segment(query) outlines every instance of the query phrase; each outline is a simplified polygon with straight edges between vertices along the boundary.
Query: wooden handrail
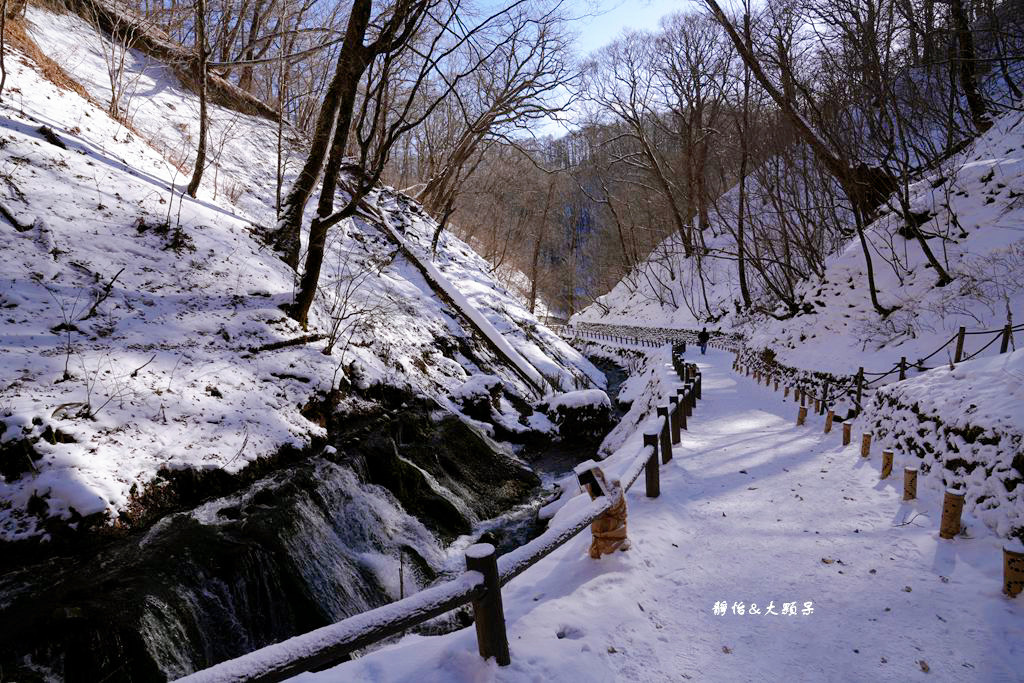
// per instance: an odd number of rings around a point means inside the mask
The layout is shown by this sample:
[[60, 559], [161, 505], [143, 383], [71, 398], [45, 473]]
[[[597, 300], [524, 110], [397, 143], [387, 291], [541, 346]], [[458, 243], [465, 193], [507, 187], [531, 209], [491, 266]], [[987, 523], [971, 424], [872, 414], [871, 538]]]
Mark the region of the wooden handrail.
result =
[[388, 604], [218, 664], [179, 679], [179, 683], [276, 683], [310, 670], [339, 662], [344, 655], [407, 629], [465, 604], [474, 598], [482, 588], [483, 576], [478, 572], [465, 572], [452, 580], [426, 589], [403, 600]]
[[[276, 683], [307, 671], [323, 668], [340, 662], [345, 655], [408, 629], [468, 603], [486, 604], [488, 594], [484, 584], [484, 576], [478, 571], [469, 570], [452, 579], [397, 601], [226, 661], [179, 679], [179, 683]], [[497, 558], [498, 584], [503, 586], [584, 530], [611, 508], [613, 502], [602, 494], [531, 541]], [[657, 453], [657, 447], [646, 444], [637, 450], [620, 476], [624, 491], [628, 491]], [[667, 416], [649, 419], [638, 426], [639, 433], [654, 426], [664, 433], [669, 424]], [[684, 395], [691, 405], [699, 396], [699, 374], [695, 392], [694, 385], [688, 385]], [[678, 377], [682, 381], [689, 368], [676, 367]]]

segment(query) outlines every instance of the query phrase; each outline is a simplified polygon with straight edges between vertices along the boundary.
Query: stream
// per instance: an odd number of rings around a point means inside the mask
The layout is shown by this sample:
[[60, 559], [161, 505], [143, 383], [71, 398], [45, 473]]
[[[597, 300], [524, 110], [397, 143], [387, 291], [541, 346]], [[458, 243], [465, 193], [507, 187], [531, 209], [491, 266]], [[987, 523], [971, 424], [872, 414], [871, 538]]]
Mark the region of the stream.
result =
[[[165, 681], [384, 604], [419, 590], [451, 572], [462, 570], [461, 549], [481, 539], [494, 542], [502, 553], [529, 541], [545, 529], [536, 512], [556, 495], [552, 484], [580, 461], [593, 458], [600, 442], [553, 443], [523, 457], [531, 466], [496, 452], [487, 440], [457, 417], [439, 414], [434, 404], [409, 394], [382, 401], [379, 408], [359, 416], [348, 415], [331, 430], [335, 447], [288, 465], [189, 510], [168, 514], [147, 528], [126, 533], [99, 535], [88, 543], [26, 554], [23, 560], [7, 548], [0, 561], [0, 680], [78, 682]], [[439, 632], [466, 626], [466, 614], [453, 614], [427, 625], [421, 632]], [[598, 361], [609, 377], [609, 395], [613, 402], [626, 372]]]

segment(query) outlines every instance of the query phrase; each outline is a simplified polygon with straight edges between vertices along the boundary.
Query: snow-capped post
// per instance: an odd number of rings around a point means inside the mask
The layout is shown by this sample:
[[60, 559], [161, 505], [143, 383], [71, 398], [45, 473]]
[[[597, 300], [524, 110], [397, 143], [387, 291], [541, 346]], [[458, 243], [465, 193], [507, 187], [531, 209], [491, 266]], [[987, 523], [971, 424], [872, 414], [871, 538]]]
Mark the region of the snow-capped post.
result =
[[684, 405], [684, 411], [687, 418], [692, 417], [692, 412], [695, 406], [695, 386], [693, 382], [688, 382], [685, 386], [686, 389]]
[[966, 331], [965, 327], [961, 326], [958, 331], [956, 339], [957, 339], [954, 357], [954, 363], [959, 363], [963, 356], [963, 351]]
[[1012, 334], [1012, 325], [1009, 321], [1004, 328], [1003, 331], [1001, 346], [1000, 350], [1000, 354], [1005, 353], [1009, 350], [1009, 347]]
[[790, 389], [789, 385], [784, 386], [784, 399], [789, 397], [789, 393]]
[[893, 450], [884, 450], [882, 454], [882, 467], [880, 477], [880, 479], [886, 479], [891, 475], [893, 463]]
[[942, 539], [951, 539], [961, 532], [961, 517], [964, 501], [964, 491], [954, 488], [947, 488], [945, 492], [939, 534]]
[[852, 425], [848, 422], [844, 422], [842, 426], [843, 426], [843, 431], [842, 444], [845, 446], [850, 444], [851, 440], [851, 433]]
[[669, 398], [669, 414], [671, 430], [671, 438], [674, 445], [680, 443], [680, 423], [679, 414], [680, 410], [679, 395], [671, 395]]
[[777, 392], [779, 388], [779, 381], [777, 377], [776, 377], [774, 381], [774, 391], [776, 391]]
[[660, 422], [661, 426], [660, 430], [661, 448], [663, 461], [667, 462], [671, 459], [672, 453], [668, 406], [659, 406], [657, 409], [657, 415], [663, 419]]
[[804, 426], [807, 414], [807, 407], [803, 406], [799, 406], [798, 413], [796, 423], [797, 426]]
[[499, 666], [506, 666], [510, 664], [510, 658], [505, 625], [496, 554], [494, 546], [487, 543], [478, 543], [467, 548], [465, 557], [467, 570], [480, 572], [483, 576], [484, 591], [481, 597], [474, 599], [472, 603], [479, 653], [485, 659], [494, 656]]
[[870, 448], [872, 436], [872, 432], [865, 432], [862, 436], [861, 452], [861, 456], [865, 458], [869, 457], [870, 453]]
[[806, 392], [801, 386], [798, 390], [799, 394], [800, 407], [806, 407], [806, 401], [807, 397]]
[[1018, 539], [1003, 546], [1004, 567], [1003, 576], [1003, 593], [1012, 598], [1024, 591], [1024, 542]]
[[818, 412], [819, 415], [823, 415], [827, 407], [828, 395], [830, 386], [827, 378], [823, 383], [822, 396]]
[[645, 467], [645, 472], [646, 496], [650, 498], [658, 497], [660, 494], [660, 475], [658, 459], [658, 434], [654, 431], [644, 433], [643, 440], [644, 447], [650, 446], [652, 450], [651, 454], [647, 460]]
[[822, 403], [821, 399], [819, 398], [815, 398], [814, 401], [814, 406], [815, 414], [819, 414], [821, 409]]
[[908, 501], [916, 499], [917, 489], [917, 479], [918, 469], [914, 467], [904, 467], [903, 501]]
[[830, 409], [827, 412], [824, 427], [824, 433], [830, 433], [832, 428], [834, 417], [834, 410]]
[[604, 554], [610, 554], [617, 550], [629, 550], [630, 544], [627, 535], [627, 510], [624, 489], [618, 480], [607, 481], [601, 468], [595, 465], [579, 476], [582, 485], [585, 480], [589, 483], [584, 486], [592, 500], [602, 495], [607, 496], [610, 506], [591, 522], [592, 541], [589, 550], [589, 556], [594, 559], [598, 559]]
[[679, 414], [680, 426], [681, 430], [688, 430], [685, 403], [688, 399], [687, 390], [685, 386], [682, 386], [677, 388], [676, 392], [678, 397], [677, 410]]
[[899, 380], [901, 381], [906, 379], [906, 370], [907, 368], [906, 357], [901, 357], [899, 364]]

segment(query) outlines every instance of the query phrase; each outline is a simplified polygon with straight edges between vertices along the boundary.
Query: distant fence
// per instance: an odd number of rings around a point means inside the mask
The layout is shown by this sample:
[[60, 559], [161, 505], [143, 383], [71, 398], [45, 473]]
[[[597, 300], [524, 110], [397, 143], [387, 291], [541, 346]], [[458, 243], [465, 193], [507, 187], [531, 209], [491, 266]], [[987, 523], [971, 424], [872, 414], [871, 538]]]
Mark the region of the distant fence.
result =
[[[456, 577], [403, 599], [266, 647], [178, 679], [182, 683], [271, 683], [284, 680], [307, 671], [319, 670], [342, 662], [346, 655], [464, 605], [472, 604], [479, 654], [485, 658], [494, 656], [500, 665], [508, 665], [510, 660], [500, 588], [584, 530], [616, 503], [598, 486], [593, 468], [578, 473], [581, 487], [600, 493], [584, 508], [568, 516], [528, 543], [499, 557], [490, 544], [476, 544], [466, 550], [466, 571]], [[680, 435], [702, 394], [702, 377], [695, 364], [686, 364], [680, 353], [672, 353], [672, 382], [675, 389], [656, 409], [657, 416], [642, 422], [643, 442], [619, 478], [625, 494], [643, 472], [645, 476], [645, 494], [656, 498], [660, 492], [660, 465], [672, 460], [672, 445], [680, 442]]]
[[[974, 359], [998, 345], [1000, 355], [1015, 348], [1014, 334], [1024, 331], [1024, 324], [1013, 325], [1009, 323], [998, 329], [968, 331], [964, 326], [927, 356], [910, 361], [905, 357], [888, 369], [874, 372], [860, 368], [856, 374], [842, 375], [801, 369], [778, 362], [770, 351], [745, 348], [743, 335], [709, 331], [712, 346], [735, 352], [745, 369], [780, 381], [789, 389], [818, 404], [818, 411], [822, 414], [831, 406], [843, 400], [849, 401], [852, 415], [858, 415], [874, 390], [887, 383], [907, 379], [910, 371], [921, 372], [936, 368], [937, 364], [927, 364], [943, 351], [949, 349], [947, 361], [954, 364]], [[697, 331], [684, 329], [648, 328], [590, 323], [563, 327], [559, 333], [570, 338], [574, 336], [627, 346], [631, 344], [647, 345], [696, 340]], [[973, 350], [968, 349], [968, 338], [981, 337], [980, 344]]]

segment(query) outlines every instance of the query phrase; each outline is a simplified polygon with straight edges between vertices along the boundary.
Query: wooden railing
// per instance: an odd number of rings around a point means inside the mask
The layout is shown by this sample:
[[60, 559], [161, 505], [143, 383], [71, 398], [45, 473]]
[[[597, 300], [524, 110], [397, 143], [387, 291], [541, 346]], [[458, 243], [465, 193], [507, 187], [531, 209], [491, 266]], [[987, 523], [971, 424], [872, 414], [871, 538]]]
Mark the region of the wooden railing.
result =
[[[820, 415], [842, 399], [849, 400], [854, 416], [861, 412], [870, 392], [891, 381], [901, 381], [907, 378], [910, 371], [923, 372], [939, 366], [926, 364], [943, 351], [949, 349], [948, 360], [954, 364], [974, 359], [999, 343], [999, 354], [1008, 352], [1014, 345], [1014, 333], [1024, 332], [1024, 324], [1013, 325], [1009, 323], [998, 329], [968, 331], [964, 326], [928, 355], [910, 362], [905, 356], [888, 369], [875, 372], [866, 370], [862, 367], [854, 374], [842, 375], [796, 368], [766, 357], [762, 350], [744, 349], [742, 335], [711, 332], [711, 345], [737, 353], [737, 361], [743, 368], [762, 376], [780, 380], [793, 392], [815, 404]], [[695, 341], [697, 332], [693, 330], [648, 328], [588, 323], [573, 327], [565, 327], [563, 333], [601, 342], [626, 346]], [[981, 336], [983, 343], [971, 352], [967, 348], [967, 338]]]
[[[483, 658], [495, 657], [499, 665], [509, 665], [510, 659], [500, 588], [577, 535], [608, 510], [615, 503], [603, 491], [586, 506], [566, 516], [529, 543], [498, 557], [490, 544], [472, 545], [466, 551], [467, 570], [453, 579], [436, 585], [403, 599], [263, 648], [179, 679], [180, 683], [275, 683], [307, 671], [322, 669], [341, 662], [346, 655], [466, 604], [472, 604], [479, 653]], [[618, 477], [625, 492], [645, 473], [645, 495], [656, 498], [660, 492], [660, 465], [672, 460], [672, 444], [680, 442], [680, 435], [701, 396], [701, 375], [694, 364], [686, 364], [680, 352], [672, 352], [672, 366], [675, 377], [664, 377], [675, 390], [657, 409], [657, 416], [642, 423], [643, 444], [631, 457], [621, 449], [610, 457], [629, 457], [627, 467]], [[577, 472], [582, 485], [596, 482], [592, 469]]]

